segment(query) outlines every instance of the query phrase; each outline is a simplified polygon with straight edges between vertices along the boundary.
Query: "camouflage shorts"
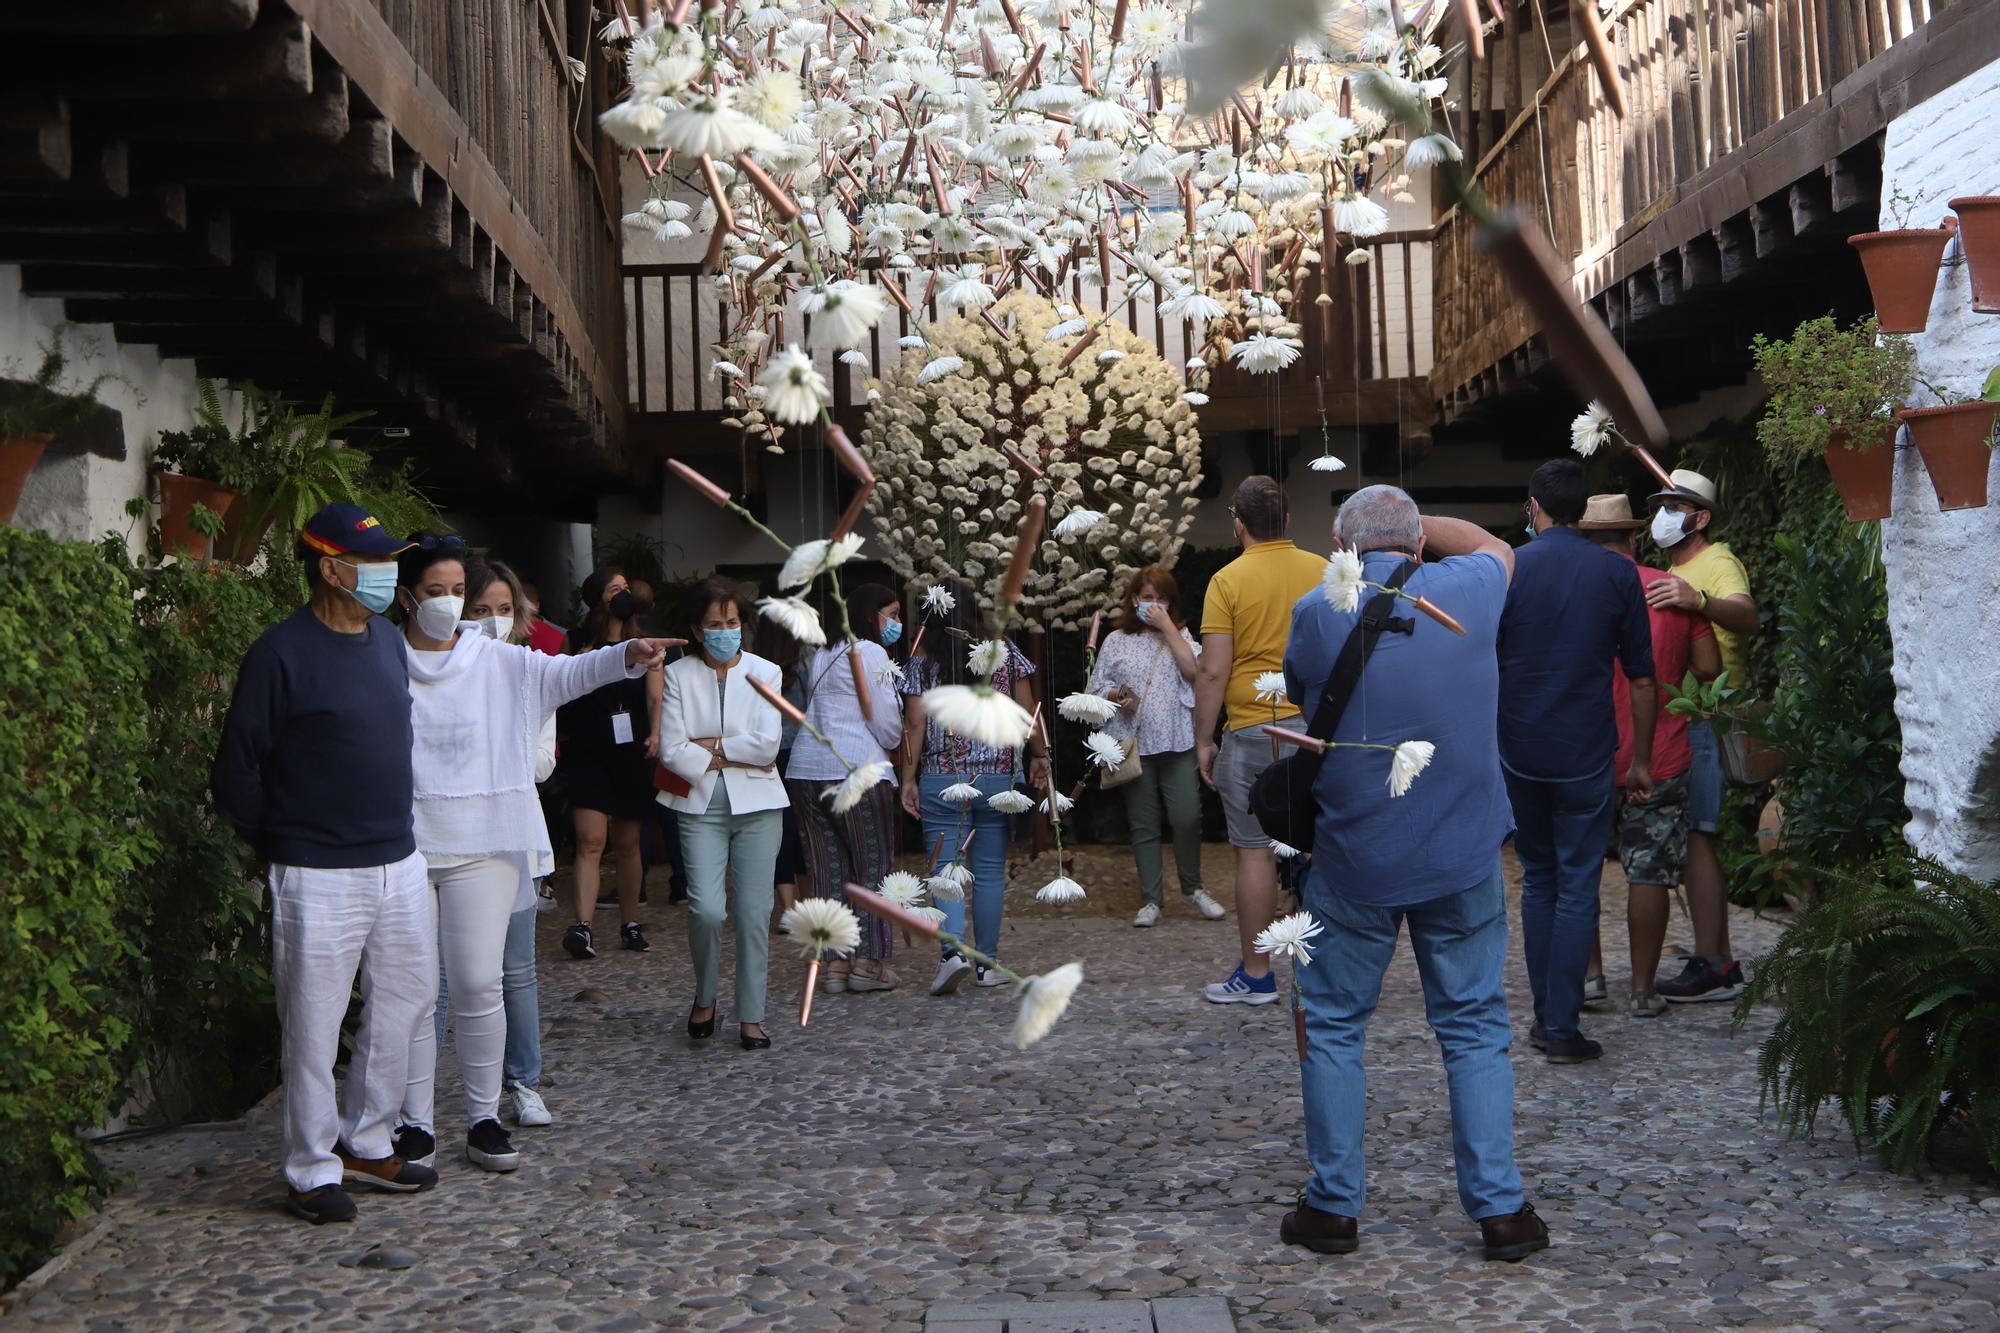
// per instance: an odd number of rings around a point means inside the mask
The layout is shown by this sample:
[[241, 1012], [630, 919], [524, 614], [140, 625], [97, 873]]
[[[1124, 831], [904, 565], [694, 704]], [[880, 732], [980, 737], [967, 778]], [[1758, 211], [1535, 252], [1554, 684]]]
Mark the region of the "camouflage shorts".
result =
[[1688, 825], [1689, 775], [1685, 773], [1656, 784], [1651, 799], [1641, 801], [1625, 796], [1618, 817], [1618, 854], [1628, 884], [1672, 886], [1681, 883], [1686, 854]]

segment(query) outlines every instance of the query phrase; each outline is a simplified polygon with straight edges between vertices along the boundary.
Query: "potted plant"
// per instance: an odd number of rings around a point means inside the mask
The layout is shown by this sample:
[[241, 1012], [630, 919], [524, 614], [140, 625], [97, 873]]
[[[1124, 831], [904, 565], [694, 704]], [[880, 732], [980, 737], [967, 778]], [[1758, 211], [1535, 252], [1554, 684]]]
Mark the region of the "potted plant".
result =
[[1888, 202], [1892, 218], [1898, 225], [1895, 230], [1862, 233], [1849, 237], [1849, 242], [1860, 254], [1882, 330], [1893, 333], [1918, 333], [1925, 329], [1943, 252], [1958, 224], [1952, 220], [1937, 228], [1914, 228], [1909, 221], [1915, 201], [1897, 190]]
[[[253, 559], [274, 522], [295, 534], [318, 509], [335, 501], [358, 502], [370, 460], [365, 452], [336, 443], [334, 434], [369, 415], [365, 412], [335, 414], [331, 394], [314, 413], [299, 413], [275, 395], [247, 384], [243, 389], [243, 421], [234, 438], [239, 454], [232, 481], [242, 496], [229, 512], [217, 546], [222, 559], [248, 564]], [[212, 427], [223, 427], [216, 386], [203, 383], [200, 418]]]
[[1948, 204], [1958, 221], [1960, 243], [1969, 269], [1973, 310], [1982, 313], [2000, 313], [2000, 195], [1954, 197]]
[[1829, 315], [1801, 323], [1788, 339], [1770, 340], [1759, 334], [1751, 343], [1756, 370], [1771, 394], [1757, 425], [1759, 442], [1774, 466], [1823, 457], [1851, 522], [1883, 519], [1890, 515], [1894, 466], [1895, 406], [1907, 396], [1912, 382], [1914, 351], [1906, 337], [1882, 335], [1874, 316], [1844, 329]]
[[31, 377], [0, 399], [0, 522], [11, 521], [33, 469], [57, 432], [87, 417], [98, 406], [97, 391], [116, 376], [101, 374], [85, 382], [64, 380], [69, 358], [64, 347], [65, 329], [57, 328], [42, 349], [42, 359]]
[[1938, 405], [1919, 408], [1904, 407], [1899, 413], [1933, 481], [1941, 511], [1984, 507], [1988, 502], [1988, 479], [1996, 414], [2000, 412], [2000, 367], [1987, 379], [1983, 397], [1974, 399], [1924, 383], [1924, 387], [1940, 400]]
[[203, 403], [194, 425], [187, 431], [162, 431], [152, 457], [152, 474], [160, 495], [159, 529], [162, 547], [166, 553], [206, 558], [213, 553], [215, 542], [240, 494], [231, 484], [239, 474], [242, 444], [218, 415], [209, 412], [214, 386], [203, 382]]

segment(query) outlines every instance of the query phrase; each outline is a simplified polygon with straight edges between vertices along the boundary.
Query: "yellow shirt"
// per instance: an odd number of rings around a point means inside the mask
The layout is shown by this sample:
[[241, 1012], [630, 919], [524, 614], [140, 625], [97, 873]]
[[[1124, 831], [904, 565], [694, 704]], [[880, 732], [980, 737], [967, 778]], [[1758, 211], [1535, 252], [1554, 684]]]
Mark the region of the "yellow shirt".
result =
[[1232, 730], [1296, 716], [1299, 710], [1281, 699], [1276, 706], [1258, 699], [1254, 682], [1261, 673], [1281, 671], [1295, 604], [1320, 584], [1326, 561], [1322, 557], [1297, 549], [1289, 539], [1254, 544], [1215, 574], [1206, 587], [1201, 626], [1202, 633], [1232, 635], [1232, 667], [1225, 694], [1228, 728]]
[[[1711, 542], [1705, 549], [1685, 562], [1673, 565], [1672, 572], [1713, 601], [1751, 593], [1746, 568], [1725, 543]], [[1729, 672], [1729, 683], [1740, 688], [1747, 684], [1746, 667], [1747, 651], [1743, 635], [1728, 630], [1716, 622], [1713, 629], [1724, 668]]]

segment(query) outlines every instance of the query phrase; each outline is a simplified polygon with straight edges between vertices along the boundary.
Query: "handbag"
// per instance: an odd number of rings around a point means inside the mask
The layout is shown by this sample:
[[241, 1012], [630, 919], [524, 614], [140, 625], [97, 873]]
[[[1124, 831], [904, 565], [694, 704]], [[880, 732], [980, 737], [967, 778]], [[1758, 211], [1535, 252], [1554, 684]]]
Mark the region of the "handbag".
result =
[[[1124, 785], [1138, 778], [1144, 770], [1139, 750], [1139, 739], [1136, 729], [1134, 736], [1123, 742], [1124, 757], [1116, 767], [1103, 770], [1100, 777], [1100, 789], [1109, 790]], [[1146, 691], [1141, 693], [1139, 707], [1143, 709], [1145, 696], [1157, 674], [1161, 661], [1170, 651], [1162, 642], [1146, 681]]]
[[[1253, 782], [1248, 800], [1249, 810], [1265, 834], [1275, 841], [1308, 853], [1312, 850], [1318, 813], [1313, 787], [1326, 754], [1301, 747], [1266, 767]], [[1307, 731], [1316, 739], [1329, 742], [1356, 688], [1375, 645], [1384, 630], [1413, 633], [1413, 620], [1391, 618], [1396, 598], [1391, 592], [1374, 594], [1350, 633], [1321, 692]], [[1405, 561], [1391, 575], [1385, 586], [1398, 589], [1417, 567], [1417, 561]]]

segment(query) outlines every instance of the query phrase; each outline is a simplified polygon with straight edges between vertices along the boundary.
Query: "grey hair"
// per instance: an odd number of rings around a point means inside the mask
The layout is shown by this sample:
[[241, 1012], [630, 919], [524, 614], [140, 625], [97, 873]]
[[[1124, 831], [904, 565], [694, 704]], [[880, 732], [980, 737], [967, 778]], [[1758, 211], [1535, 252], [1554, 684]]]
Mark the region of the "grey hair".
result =
[[1336, 516], [1334, 534], [1345, 547], [1358, 553], [1388, 547], [1402, 547], [1414, 552], [1422, 539], [1421, 519], [1417, 505], [1407, 493], [1395, 486], [1378, 484], [1358, 490], [1342, 504]]

